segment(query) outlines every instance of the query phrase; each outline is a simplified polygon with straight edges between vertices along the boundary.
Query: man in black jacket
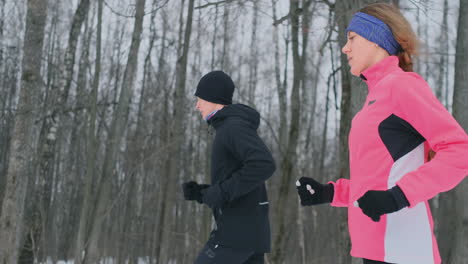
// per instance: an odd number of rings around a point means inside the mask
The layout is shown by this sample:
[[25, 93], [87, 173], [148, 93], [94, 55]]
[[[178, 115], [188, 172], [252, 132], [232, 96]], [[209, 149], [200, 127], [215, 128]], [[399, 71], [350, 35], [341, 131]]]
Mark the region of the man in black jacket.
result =
[[268, 201], [265, 182], [275, 172], [275, 164], [270, 151], [256, 132], [260, 121], [260, 115], [256, 110], [241, 104], [232, 104], [232, 97], [235, 86], [231, 78], [222, 71], [213, 71], [202, 77], [197, 87], [195, 95], [198, 99], [196, 107], [200, 112], [202, 116], [216, 131], [213, 143], [211, 161], [211, 185], [199, 184], [194, 181], [183, 183], [184, 196], [186, 200], [194, 200], [207, 205], [212, 209], [216, 224], [216, 228], [212, 231], [209, 240], [196, 259], [194, 264], [243, 264], [264, 263], [264, 253], [270, 252], [270, 228], [268, 214]]

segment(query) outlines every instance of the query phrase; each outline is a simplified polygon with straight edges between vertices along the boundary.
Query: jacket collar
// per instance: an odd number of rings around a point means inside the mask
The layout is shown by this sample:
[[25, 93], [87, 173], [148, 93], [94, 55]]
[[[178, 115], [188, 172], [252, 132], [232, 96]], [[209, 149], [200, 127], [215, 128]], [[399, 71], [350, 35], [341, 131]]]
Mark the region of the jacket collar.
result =
[[396, 71], [403, 71], [399, 66], [399, 60], [397, 56], [388, 56], [377, 63], [368, 68], [362, 72], [360, 76], [367, 84], [369, 88], [369, 91], [381, 80], [390, 73]]

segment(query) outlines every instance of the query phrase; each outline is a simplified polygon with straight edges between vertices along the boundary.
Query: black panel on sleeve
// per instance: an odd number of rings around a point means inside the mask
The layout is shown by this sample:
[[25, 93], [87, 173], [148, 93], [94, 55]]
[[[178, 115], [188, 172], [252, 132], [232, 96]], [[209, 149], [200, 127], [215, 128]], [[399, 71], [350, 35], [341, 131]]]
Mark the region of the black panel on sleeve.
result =
[[426, 141], [424, 137], [406, 121], [396, 115], [392, 114], [387, 118], [380, 123], [378, 128], [380, 136], [382, 140], [393, 159], [395, 161], [413, 150], [422, 143]]

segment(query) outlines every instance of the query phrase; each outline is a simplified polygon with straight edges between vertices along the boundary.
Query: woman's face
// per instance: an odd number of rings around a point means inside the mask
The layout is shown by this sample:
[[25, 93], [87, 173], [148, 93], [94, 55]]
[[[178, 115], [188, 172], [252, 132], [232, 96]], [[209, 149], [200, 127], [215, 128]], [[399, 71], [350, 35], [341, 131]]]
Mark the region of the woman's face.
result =
[[353, 31], [348, 32], [347, 41], [345, 45], [342, 49], [342, 52], [347, 55], [348, 63], [351, 69], [350, 71], [352, 75], [359, 76], [365, 70], [382, 59], [382, 51], [384, 51], [388, 57], [388, 53], [376, 44], [362, 37]]

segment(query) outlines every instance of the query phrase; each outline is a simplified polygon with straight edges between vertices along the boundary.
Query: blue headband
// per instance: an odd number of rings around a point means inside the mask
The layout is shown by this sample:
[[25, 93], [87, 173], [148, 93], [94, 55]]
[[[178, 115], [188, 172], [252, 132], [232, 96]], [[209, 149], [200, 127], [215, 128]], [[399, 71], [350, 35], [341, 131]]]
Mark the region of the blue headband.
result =
[[401, 47], [394, 37], [390, 29], [384, 22], [377, 18], [373, 16], [361, 12], [357, 12], [352, 18], [346, 30], [346, 35], [350, 31], [352, 31], [367, 39], [368, 40], [377, 44], [384, 49], [391, 55], [394, 55], [400, 51]]

